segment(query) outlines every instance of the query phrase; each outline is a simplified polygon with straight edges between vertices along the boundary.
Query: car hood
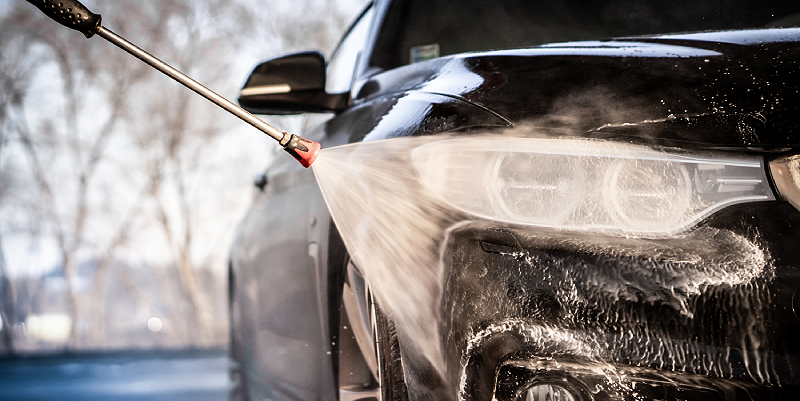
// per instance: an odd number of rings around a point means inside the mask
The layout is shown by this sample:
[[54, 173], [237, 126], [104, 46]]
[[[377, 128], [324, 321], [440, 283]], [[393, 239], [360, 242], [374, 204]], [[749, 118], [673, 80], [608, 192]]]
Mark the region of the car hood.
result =
[[651, 36], [550, 44], [532, 48], [463, 54], [418, 63], [374, 76], [363, 85], [357, 99], [389, 93], [420, 91], [455, 97], [478, 106], [505, 119], [512, 124], [563, 129], [604, 137], [619, 136], [663, 143], [706, 145], [713, 147], [751, 147], [780, 149], [797, 145], [798, 141], [794, 134], [800, 126], [796, 113], [800, 110], [800, 29], [764, 29]]

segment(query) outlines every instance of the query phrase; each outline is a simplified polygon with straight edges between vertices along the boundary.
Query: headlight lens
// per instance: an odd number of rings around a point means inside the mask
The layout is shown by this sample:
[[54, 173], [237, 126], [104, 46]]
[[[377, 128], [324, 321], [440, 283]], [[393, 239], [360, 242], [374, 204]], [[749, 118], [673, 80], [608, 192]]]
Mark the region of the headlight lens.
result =
[[756, 156], [735, 156], [719, 153], [687, 154], [670, 153], [641, 146], [614, 142], [579, 139], [479, 137], [444, 140], [424, 145], [414, 150], [412, 157], [415, 168], [426, 190], [462, 211], [484, 218], [512, 223], [580, 231], [643, 236], [666, 236], [685, 230], [718, 209], [733, 204], [774, 199], [766, 178], [763, 158]]
[[521, 401], [575, 401], [575, 397], [566, 389], [556, 384], [535, 384], [526, 389], [521, 398]]
[[800, 155], [792, 155], [794, 156], [782, 157], [770, 162], [771, 175], [781, 196], [789, 202], [800, 211]]

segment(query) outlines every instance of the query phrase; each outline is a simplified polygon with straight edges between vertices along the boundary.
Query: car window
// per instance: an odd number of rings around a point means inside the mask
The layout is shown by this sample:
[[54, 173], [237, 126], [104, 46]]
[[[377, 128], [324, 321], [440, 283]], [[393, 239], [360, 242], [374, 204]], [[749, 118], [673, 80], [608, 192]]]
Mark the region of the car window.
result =
[[501, 0], [489, 2], [482, 0], [394, 0], [391, 5], [378, 37], [369, 65], [385, 70], [436, 57], [466, 52], [529, 47], [549, 43], [675, 32], [797, 26], [800, 22], [800, 1], [794, 0], [571, 0], [550, 1], [544, 0]]
[[349, 91], [354, 77], [355, 71], [365, 44], [374, 13], [374, 8], [370, 3], [342, 40], [329, 61], [327, 69], [326, 86], [326, 92], [331, 93], [344, 93]]

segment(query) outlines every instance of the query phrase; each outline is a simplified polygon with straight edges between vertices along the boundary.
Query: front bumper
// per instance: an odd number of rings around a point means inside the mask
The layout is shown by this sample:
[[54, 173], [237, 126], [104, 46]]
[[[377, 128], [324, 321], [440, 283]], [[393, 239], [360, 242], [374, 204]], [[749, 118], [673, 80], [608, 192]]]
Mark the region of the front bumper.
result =
[[785, 201], [733, 206], [712, 216], [690, 233], [666, 239], [583, 237], [567, 233], [534, 231], [519, 227], [471, 223], [450, 231], [444, 254], [445, 281], [441, 306], [443, 343], [452, 379], [460, 384], [460, 398], [470, 400], [517, 400], [528, 385], [551, 380], [566, 381], [575, 391], [575, 400], [666, 400], [699, 399], [705, 400], [792, 399], [800, 390], [800, 320], [793, 309], [793, 297], [800, 287], [800, 249], [795, 245], [800, 237], [800, 213]]

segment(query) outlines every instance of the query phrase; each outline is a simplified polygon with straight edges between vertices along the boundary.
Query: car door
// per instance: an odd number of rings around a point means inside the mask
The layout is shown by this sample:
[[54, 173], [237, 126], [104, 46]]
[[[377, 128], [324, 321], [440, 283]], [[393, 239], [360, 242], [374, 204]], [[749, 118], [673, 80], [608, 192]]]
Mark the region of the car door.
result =
[[[235, 328], [241, 348], [241, 369], [250, 399], [336, 399], [328, 318], [328, 278], [337, 272], [327, 272], [329, 253], [330, 216], [311, 169], [304, 168], [291, 158], [282, 155], [275, 158], [266, 171], [266, 184], [255, 192], [252, 206], [239, 227], [231, 258], [232, 286], [236, 292], [231, 321]], [[372, 7], [368, 7], [345, 36], [328, 65], [327, 88], [332, 93], [349, 92], [372, 17]], [[347, 142], [347, 136], [326, 134], [327, 121], [334, 115], [308, 115], [306, 120], [319, 122], [301, 134], [328, 147]]]

